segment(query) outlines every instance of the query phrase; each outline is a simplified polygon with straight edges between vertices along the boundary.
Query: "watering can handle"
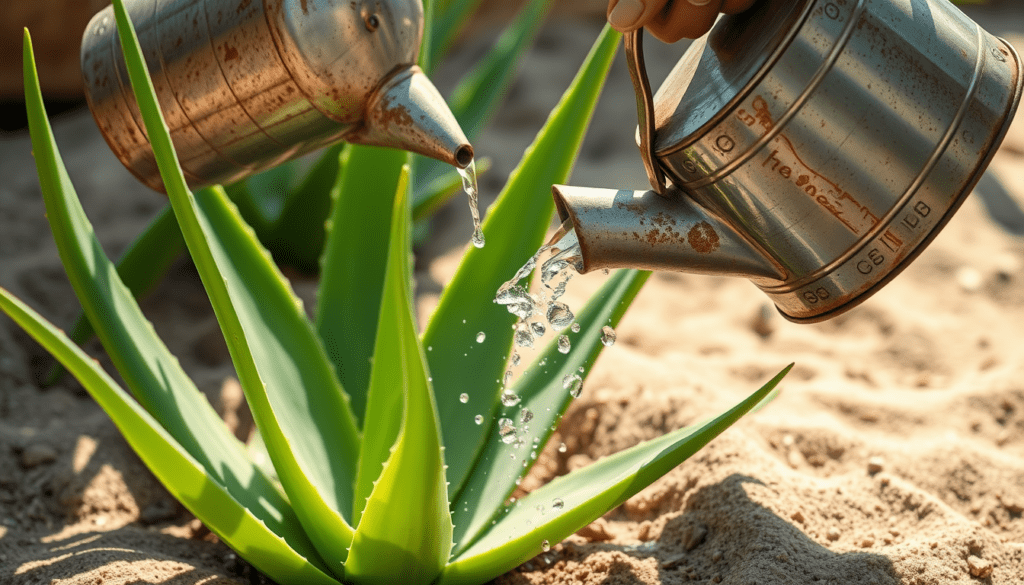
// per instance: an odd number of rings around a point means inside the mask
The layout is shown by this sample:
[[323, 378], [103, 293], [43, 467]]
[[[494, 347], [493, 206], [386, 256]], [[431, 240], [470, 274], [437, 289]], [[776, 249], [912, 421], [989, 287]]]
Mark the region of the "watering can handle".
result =
[[646, 70], [643, 52], [643, 27], [625, 34], [624, 44], [627, 60], [627, 65], [636, 95], [640, 154], [650, 182], [654, 191], [661, 195], [665, 193], [666, 178], [654, 155], [655, 116], [652, 91]]

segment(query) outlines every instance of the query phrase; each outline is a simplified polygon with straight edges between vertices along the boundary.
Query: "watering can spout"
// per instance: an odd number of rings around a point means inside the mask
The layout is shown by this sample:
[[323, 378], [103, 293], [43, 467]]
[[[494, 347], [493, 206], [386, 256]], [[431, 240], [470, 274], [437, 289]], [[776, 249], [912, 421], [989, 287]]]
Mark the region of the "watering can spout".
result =
[[719, 220], [675, 187], [669, 187], [664, 196], [651, 191], [619, 190], [555, 185], [553, 191], [556, 207], [563, 225], [559, 233], [575, 228], [583, 259], [583, 273], [606, 268], [630, 268], [650, 270], [670, 270], [696, 273], [747, 277], [755, 281], [771, 282], [785, 279], [782, 270], [727, 224]]
[[473, 149], [446, 103], [436, 88], [417, 65], [401, 67], [387, 77], [367, 103], [364, 127], [349, 141], [364, 144], [396, 148], [412, 151], [447, 163], [459, 168], [466, 168], [473, 161]]

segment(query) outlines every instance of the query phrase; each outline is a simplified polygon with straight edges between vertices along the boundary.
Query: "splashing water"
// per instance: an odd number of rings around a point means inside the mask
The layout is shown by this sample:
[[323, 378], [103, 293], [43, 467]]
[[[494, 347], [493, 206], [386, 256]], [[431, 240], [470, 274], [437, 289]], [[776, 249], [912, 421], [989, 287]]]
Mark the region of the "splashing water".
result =
[[499, 421], [499, 432], [502, 442], [509, 444], [516, 440], [516, 428], [513, 421], [508, 418], [501, 418]]
[[577, 398], [581, 395], [583, 382], [581, 377], [576, 374], [567, 374], [563, 379], [563, 388], [569, 391], [569, 393], [573, 398]]
[[608, 326], [604, 326], [602, 329], [602, 333], [601, 340], [604, 345], [609, 347], [615, 344], [617, 336], [615, 331], [612, 327]]
[[575, 317], [570, 308], [565, 303], [559, 302], [554, 302], [549, 305], [546, 313], [546, 317], [553, 329], [560, 331], [565, 329], [571, 324]]
[[481, 227], [481, 221], [479, 209], [479, 192], [475, 166], [475, 161], [470, 161], [469, 165], [464, 169], [456, 168], [462, 179], [463, 187], [468, 197], [468, 201], [473, 220], [474, 228], [474, 232], [472, 238], [473, 245], [478, 248], [483, 248], [485, 244], [485, 239]]
[[519, 403], [521, 399], [518, 395], [513, 392], [509, 390], [505, 390], [501, 395], [501, 401], [504, 406], [509, 407], [514, 406]]
[[557, 347], [559, 352], [564, 354], [568, 354], [571, 350], [571, 343], [567, 335], [560, 335], [557, 342]]

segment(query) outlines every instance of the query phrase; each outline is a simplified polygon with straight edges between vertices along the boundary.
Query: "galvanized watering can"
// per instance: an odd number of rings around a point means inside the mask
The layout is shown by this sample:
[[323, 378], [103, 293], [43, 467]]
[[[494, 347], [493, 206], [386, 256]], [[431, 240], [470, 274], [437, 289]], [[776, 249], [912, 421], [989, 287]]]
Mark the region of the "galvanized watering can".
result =
[[[186, 178], [192, 187], [236, 181], [337, 141], [396, 147], [424, 154], [463, 168], [471, 162], [474, 152], [438, 91], [415, 64], [423, 32], [423, 13], [421, 0], [130, 0], [125, 3], [136, 28]], [[161, 192], [163, 187], [125, 69], [112, 10], [110, 6], [94, 17], [84, 33], [81, 54], [87, 101], [108, 144], [126, 167], [147, 185]]]
[[581, 247], [583, 270], [623, 267], [743, 276], [754, 282], [790, 321], [813, 322], [830, 318], [862, 302], [900, 272], [936, 236], [977, 182], [1004, 136], [1022, 94], [1021, 60], [1010, 44], [987, 33], [946, 0], [762, 0], [744, 14], [723, 17], [708, 35], [692, 44], [653, 98], [644, 66], [640, 31], [626, 36], [626, 52], [638, 98], [640, 150], [653, 190], [639, 191], [556, 186], [553, 190], [564, 233], [574, 227]]

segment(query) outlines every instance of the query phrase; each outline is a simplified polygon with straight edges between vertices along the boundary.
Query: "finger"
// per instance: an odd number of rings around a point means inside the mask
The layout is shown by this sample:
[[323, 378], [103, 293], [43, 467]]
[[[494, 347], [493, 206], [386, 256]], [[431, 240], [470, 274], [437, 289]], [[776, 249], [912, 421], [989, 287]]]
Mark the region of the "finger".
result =
[[755, 0], [724, 0], [720, 11], [727, 14], [736, 14], [744, 11], [750, 8], [754, 4]]
[[607, 15], [608, 20], [612, 27], [620, 32], [629, 32], [646, 25], [646, 23], [659, 14], [671, 0], [610, 0]]
[[669, 9], [663, 10], [650, 22], [646, 24], [647, 29], [658, 39], [667, 43], [673, 43], [683, 38], [698, 38], [711, 29], [717, 17], [722, 4], [722, 0], [711, 0], [703, 6], [694, 6], [686, 0], [674, 0]]

